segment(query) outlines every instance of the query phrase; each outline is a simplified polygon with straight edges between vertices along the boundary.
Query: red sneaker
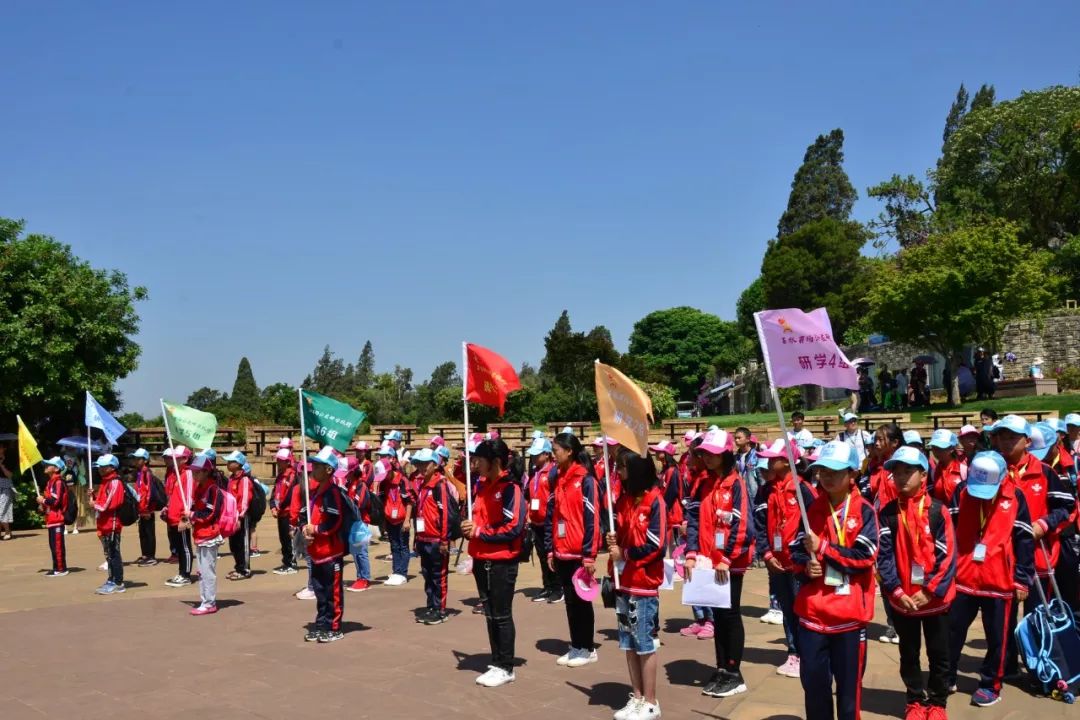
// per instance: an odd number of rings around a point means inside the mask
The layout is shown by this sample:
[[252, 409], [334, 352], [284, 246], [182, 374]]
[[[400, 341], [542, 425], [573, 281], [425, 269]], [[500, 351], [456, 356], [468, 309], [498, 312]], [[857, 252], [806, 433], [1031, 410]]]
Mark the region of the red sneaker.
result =
[[191, 615], [196, 616], [214, 614], [219, 610], [215, 604], [210, 606], [200, 606], [193, 608], [190, 612]]
[[347, 591], [354, 592], [360, 592], [364, 591], [368, 589], [370, 584], [368, 580], [362, 579], [358, 579], [346, 588]]
[[928, 708], [920, 703], [910, 703], [906, 705], [905, 716], [905, 720], [927, 720], [927, 716]]
[[175, 554], [171, 554], [166, 561], [166, 563], [173, 564], [177, 564], [178, 562], [178, 558]]
[[931, 706], [927, 709], [926, 720], [948, 720], [948, 716], [945, 707]]

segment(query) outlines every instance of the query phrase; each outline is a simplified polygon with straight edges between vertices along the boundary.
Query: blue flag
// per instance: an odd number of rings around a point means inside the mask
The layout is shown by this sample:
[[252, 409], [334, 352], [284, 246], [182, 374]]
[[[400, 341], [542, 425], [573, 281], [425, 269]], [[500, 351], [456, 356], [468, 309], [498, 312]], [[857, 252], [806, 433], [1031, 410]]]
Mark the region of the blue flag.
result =
[[85, 424], [88, 427], [94, 427], [103, 431], [110, 444], [115, 444], [121, 435], [126, 432], [126, 428], [118, 421], [93, 398], [87, 390], [86, 395]]

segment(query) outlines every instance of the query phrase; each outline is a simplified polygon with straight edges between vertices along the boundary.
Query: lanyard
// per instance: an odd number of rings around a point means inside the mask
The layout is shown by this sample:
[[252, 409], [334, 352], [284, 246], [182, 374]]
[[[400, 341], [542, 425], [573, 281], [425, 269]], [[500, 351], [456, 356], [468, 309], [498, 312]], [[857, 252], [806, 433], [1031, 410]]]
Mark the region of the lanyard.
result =
[[918, 553], [920, 548], [919, 538], [923, 509], [925, 505], [926, 497], [925, 494], [921, 497], [916, 509], [915, 522], [916, 528], [912, 530], [907, 521], [906, 512], [900, 512], [900, 519], [912, 543], [915, 552]]
[[[840, 545], [846, 546], [845, 533], [843, 526], [843, 521], [837, 517], [836, 508], [834, 508], [830, 502], [830, 509], [834, 526]], [[850, 491], [844, 504], [843, 518], [846, 519], [848, 514], [851, 498]]]

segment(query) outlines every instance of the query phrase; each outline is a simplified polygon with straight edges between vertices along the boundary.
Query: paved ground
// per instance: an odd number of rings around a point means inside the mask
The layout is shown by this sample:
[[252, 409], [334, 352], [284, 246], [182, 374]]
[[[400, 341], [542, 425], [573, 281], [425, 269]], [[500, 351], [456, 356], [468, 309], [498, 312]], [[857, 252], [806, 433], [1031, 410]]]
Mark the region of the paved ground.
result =
[[[606, 718], [626, 701], [626, 669], [616, 645], [613, 615], [598, 606], [599, 663], [575, 671], [556, 666], [553, 660], [567, 648], [564, 608], [527, 602], [540, 574], [535, 566], [523, 566], [515, 611], [520, 662], [517, 683], [496, 690], [479, 689], [472, 681], [487, 665], [484, 621], [470, 612], [475, 596], [471, 576], [452, 575], [449, 606], [460, 613], [443, 626], [425, 627], [414, 623], [412, 610], [424, 604], [421, 582], [395, 588], [376, 586], [362, 594], [346, 593], [346, 639], [333, 645], [305, 644], [301, 638], [314, 613], [314, 604], [292, 598], [304, 576], [279, 577], [268, 572], [278, 558], [270, 555], [254, 560], [255, 578], [239, 583], [222, 582], [218, 593], [222, 611], [215, 616], [194, 619], [186, 613], [198, 596], [197, 588], [173, 590], [162, 585], [175, 567], [126, 568], [129, 591], [114, 597], [95, 597], [91, 591], [102, 582], [100, 546], [92, 533], [67, 537], [72, 567], [82, 568], [65, 578], [45, 579], [49, 556], [43, 533], [21, 533], [0, 547], [0, 719], [51, 717], [82, 720], [140, 718], [294, 718], [300, 715], [427, 718]], [[764, 571], [754, 571], [745, 586], [747, 647], [744, 671], [751, 692], [721, 702], [701, 695], [700, 687], [711, 671], [712, 643], [677, 636], [690, 617], [673, 593], [662, 596], [661, 704], [666, 718], [719, 718], [731, 720], [788, 720], [802, 717], [802, 693], [798, 680], [776, 676], [773, 668], [785, 659], [778, 628], [756, 622], [767, 603]], [[1001, 704], [983, 711], [967, 705], [978, 657], [984, 647], [980, 632], [973, 627], [958, 694], [950, 702], [951, 718], [1075, 718], [1075, 708], [1008, 688]], [[881, 628], [874, 625], [865, 681], [864, 718], [901, 717], [904, 701], [895, 646], [875, 642]], [[138, 556], [136, 533], [125, 532], [124, 558]], [[386, 576], [389, 564], [374, 559], [375, 576]], [[384, 543], [373, 547], [376, 558], [389, 551]], [[224, 556], [218, 567], [231, 568]], [[166, 547], [162, 531], [158, 548]]]

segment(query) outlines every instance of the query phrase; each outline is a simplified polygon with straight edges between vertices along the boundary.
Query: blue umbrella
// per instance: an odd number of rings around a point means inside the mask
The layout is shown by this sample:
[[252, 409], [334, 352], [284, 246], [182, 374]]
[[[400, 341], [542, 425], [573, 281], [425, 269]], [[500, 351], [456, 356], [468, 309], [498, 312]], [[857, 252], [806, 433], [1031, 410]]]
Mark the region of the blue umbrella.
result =
[[[72, 448], [80, 450], [84, 452], [87, 450], [87, 438], [79, 436], [70, 436], [61, 439], [56, 442], [57, 446]], [[93, 452], [102, 453], [106, 453], [110, 451], [110, 447], [98, 441], [91, 442], [90, 448]]]

